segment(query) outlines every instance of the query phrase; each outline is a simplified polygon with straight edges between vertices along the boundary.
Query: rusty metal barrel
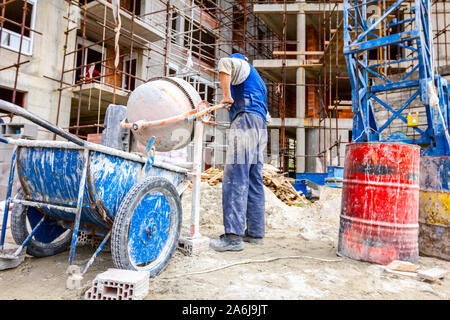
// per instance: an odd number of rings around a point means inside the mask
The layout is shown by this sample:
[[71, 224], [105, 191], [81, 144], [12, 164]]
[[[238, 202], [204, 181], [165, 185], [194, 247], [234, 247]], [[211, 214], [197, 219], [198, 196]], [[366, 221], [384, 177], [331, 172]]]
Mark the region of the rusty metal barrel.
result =
[[450, 156], [421, 156], [420, 171], [419, 215], [419, 252], [424, 255], [436, 257], [450, 261]]
[[380, 264], [387, 264], [395, 260], [408, 261], [414, 263], [418, 263], [418, 231], [419, 179], [420, 147], [414, 145], [399, 143], [351, 143], [346, 146], [338, 247], [338, 254], [354, 259]]
[[[196, 108], [202, 100], [199, 94], [194, 87], [184, 80], [178, 78], [166, 77], [159, 77], [151, 79], [147, 82], [139, 86], [131, 93], [127, 105], [127, 121], [131, 123], [139, 121], [152, 121], [165, 119], [180, 115], [190, 111]], [[191, 136], [193, 129], [193, 119], [156, 126], [144, 127], [132, 132], [139, 142], [146, 146], [151, 137], [155, 137], [154, 147], [158, 151], [167, 151], [180, 149], [188, 144], [191, 140]]]

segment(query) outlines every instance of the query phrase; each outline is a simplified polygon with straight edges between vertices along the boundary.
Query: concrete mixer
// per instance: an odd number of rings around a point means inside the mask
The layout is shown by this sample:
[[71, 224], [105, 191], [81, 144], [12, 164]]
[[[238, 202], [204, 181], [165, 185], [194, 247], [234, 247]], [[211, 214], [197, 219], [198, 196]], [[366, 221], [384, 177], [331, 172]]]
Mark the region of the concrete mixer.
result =
[[[50, 256], [70, 248], [67, 288], [79, 287], [82, 277], [110, 239], [113, 264], [118, 268], [149, 272], [152, 277], [160, 273], [168, 263], [174, 251], [177, 247], [188, 255], [208, 247], [209, 239], [199, 234], [200, 189], [202, 162], [202, 145], [204, 121], [210, 113], [227, 105], [209, 106], [187, 82], [174, 78], [155, 78], [140, 86], [131, 94], [127, 110], [127, 116], [120, 126], [131, 131], [140, 142], [146, 146], [144, 154], [137, 154], [85, 141], [18, 106], [0, 99], [0, 111], [14, 114], [29, 120], [69, 141], [35, 141], [0, 137], [0, 142], [15, 145], [11, 163], [10, 173], [0, 238], [0, 269], [12, 268], [23, 262], [25, 251], [36, 257]], [[83, 230], [104, 238], [82, 270], [74, 261], [79, 234]], [[189, 142], [195, 127], [193, 160], [184, 167], [172, 163], [159, 161], [152, 150], [172, 150], [183, 147]], [[186, 180], [193, 180], [190, 231], [188, 235], [180, 236], [182, 216], [181, 195], [190, 183]], [[11, 225], [11, 232], [17, 245], [5, 243], [10, 204], [14, 204]], [[16, 170], [22, 187], [16, 195], [11, 194]], [[26, 225], [32, 226], [30, 232]]]

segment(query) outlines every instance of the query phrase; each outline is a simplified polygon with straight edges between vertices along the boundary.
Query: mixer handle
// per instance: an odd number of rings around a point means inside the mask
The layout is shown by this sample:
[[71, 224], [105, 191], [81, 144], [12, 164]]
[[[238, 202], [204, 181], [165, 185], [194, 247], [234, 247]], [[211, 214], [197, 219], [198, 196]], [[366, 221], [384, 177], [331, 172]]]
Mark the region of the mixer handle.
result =
[[135, 122], [131, 123], [125, 122], [125, 118], [120, 124], [120, 126], [125, 129], [131, 129], [137, 131], [142, 128], [153, 126], [160, 126], [186, 120], [187, 121], [194, 119], [198, 119], [206, 114], [211, 113], [216, 110], [227, 108], [231, 103], [227, 103], [219, 104], [214, 106], [208, 107], [202, 110], [199, 110], [201, 105], [204, 104], [210, 105], [206, 101], [202, 101], [195, 110], [193, 109], [182, 114], [178, 115], [168, 118], [159, 120], [149, 121], [139, 120]]

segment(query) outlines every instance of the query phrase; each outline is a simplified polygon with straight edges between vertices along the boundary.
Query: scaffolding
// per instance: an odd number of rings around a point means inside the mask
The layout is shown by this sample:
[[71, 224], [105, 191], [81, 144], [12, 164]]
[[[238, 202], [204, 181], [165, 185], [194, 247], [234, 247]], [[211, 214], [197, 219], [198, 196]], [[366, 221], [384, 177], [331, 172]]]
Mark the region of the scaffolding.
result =
[[[23, 4], [21, 6], [22, 11], [20, 14], [20, 22], [7, 18], [6, 15], [7, 6], [11, 6], [13, 3], [17, 3], [20, 1], [12, 0], [3, 0], [0, 4], [0, 52], [6, 48], [10, 47], [9, 45], [13, 38], [14, 43], [19, 43], [17, 53], [16, 63], [0, 68], [0, 72], [13, 68], [15, 68], [14, 81], [10, 99], [10, 102], [16, 104], [19, 93], [17, 89], [19, 72], [21, 66], [30, 62], [30, 60], [22, 60], [23, 56], [22, 52], [23, 50], [25, 39], [25, 34], [29, 34], [32, 38], [34, 34], [41, 35], [43, 34], [27, 25], [27, 19], [31, 19], [31, 12], [30, 8], [31, 6], [28, 2], [22, 0]], [[16, 32], [7, 32], [4, 24], [9, 24], [10, 28], [14, 28]], [[12, 113], [7, 115], [0, 115], [0, 118], [9, 117], [11, 122], [14, 116]], [[23, 106], [23, 100], [19, 103]]]
[[[101, 105], [101, 96], [97, 100], [97, 115], [95, 123], [80, 123], [81, 112], [85, 107], [82, 95], [84, 86], [90, 88], [95, 84], [101, 84], [97, 87], [100, 95], [112, 88], [112, 103], [115, 104], [119, 95], [126, 96], [137, 85], [154, 76], [155, 68], [162, 69], [162, 76], [179, 76], [192, 83], [203, 97], [212, 103], [217, 102], [218, 74], [216, 67], [218, 58], [230, 54], [232, 50], [241, 50], [252, 59], [255, 53], [264, 54], [265, 47], [254, 41], [258, 38], [252, 32], [261, 28], [264, 23], [254, 15], [250, 18], [251, 3], [244, 1], [222, 1], [221, 7], [211, 0], [190, 1], [183, 6], [175, 6], [169, 1], [157, 0], [153, 6], [161, 9], [139, 14], [136, 0], [128, 1], [129, 7], [120, 6], [118, 17], [125, 14], [129, 16], [128, 26], [123, 25], [119, 26], [120, 19], [111, 19], [109, 12], [115, 1], [95, 0], [65, 0], [68, 5], [67, 24], [65, 32], [66, 40], [62, 70], [60, 79], [53, 79], [60, 82], [57, 120], [59, 116], [62, 92], [69, 89], [78, 93], [76, 113], [76, 120], [67, 129], [85, 139], [87, 135], [82, 133], [94, 128], [96, 133], [100, 133], [105, 107]], [[128, 65], [128, 70], [118, 67], [117, 61], [132, 55], [138, 49], [140, 56], [147, 60], [147, 74], [140, 78], [131, 70], [132, 64]], [[138, 22], [164, 36], [157, 41], [146, 41], [137, 35], [135, 29]], [[101, 58], [95, 61], [86, 62], [85, 53], [95, 46], [101, 48]], [[212, 88], [194, 80], [205, 74], [212, 76]], [[70, 46], [67, 42], [73, 32], [77, 34], [77, 47], [72, 50], [67, 50]], [[74, 83], [68, 83], [63, 81], [66, 74], [71, 74]], [[108, 44], [114, 41], [114, 55], [108, 53]], [[79, 9], [80, 20], [76, 20], [77, 13], [71, 15], [74, 7]], [[95, 74], [86, 76], [86, 71], [93, 66]], [[127, 79], [128, 85], [118, 85], [120, 78]], [[171, 66], [184, 66], [181, 70], [172, 70]], [[73, 67], [67, 67], [69, 59], [73, 61]], [[270, 31], [266, 26], [263, 32], [269, 35]], [[241, 21], [242, 28], [236, 28], [236, 24]], [[184, 25], [183, 29], [178, 28], [181, 21]], [[82, 63], [75, 61], [79, 55]], [[103, 12], [97, 8], [103, 5]], [[90, 98], [87, 107], [91, 109]], [[224, 3], [228, 8], [224, 10]], [[92, 41], [93, 37], [99, 40]]]

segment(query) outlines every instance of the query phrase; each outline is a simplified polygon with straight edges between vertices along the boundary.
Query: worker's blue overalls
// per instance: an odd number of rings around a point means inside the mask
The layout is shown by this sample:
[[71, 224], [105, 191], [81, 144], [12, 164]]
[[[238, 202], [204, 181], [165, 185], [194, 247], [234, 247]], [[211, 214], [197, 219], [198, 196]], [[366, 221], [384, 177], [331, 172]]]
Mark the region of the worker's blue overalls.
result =
[[[267, 90], [263, 81], [254, 67], [250, 65], [250, 73], [248, 77], [241, 85], [231, 86], [231, 94], [234, 102], [230, 109], [230, 117], [231, 125], [229, 129], [226, 162], [224, 171], [222, 199], [223, 207], [223, 219], [226, 234], [234, 234], [242, 236], [246, 233], [245, 226], [247, 222], [247, 234], [252, 237], [259, 238], [265, 237], [265, 224], [264, 220], [265, 206], [264, 192], [262, 176], [263, 158], [263, 153], [267, 143], [267, 127], [266, 123], [267, 105]], [[235, 54], [230, 57], [243, 58], [243, 55]]]

